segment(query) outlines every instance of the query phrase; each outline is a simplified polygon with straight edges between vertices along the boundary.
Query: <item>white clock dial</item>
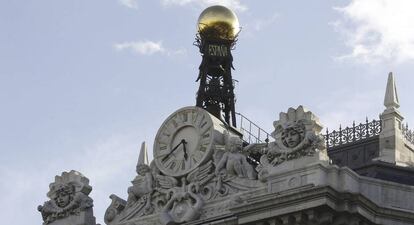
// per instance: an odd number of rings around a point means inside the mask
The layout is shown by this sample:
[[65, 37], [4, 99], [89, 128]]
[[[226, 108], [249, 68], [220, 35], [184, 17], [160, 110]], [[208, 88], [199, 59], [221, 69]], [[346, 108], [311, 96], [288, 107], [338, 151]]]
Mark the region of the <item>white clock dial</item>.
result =
[[172, 176], [181, 176], [187, 174], [201, 164], [211, 158], [213, 145], [222, 142], [222, 135], [226, 127], [222, 122], [203, 109], [196, 107], [186, 107], [176, 111], [165, 120], [158, 132], [155, 139], [153, 152], [155, 162], [157, 166], [164, 174]]

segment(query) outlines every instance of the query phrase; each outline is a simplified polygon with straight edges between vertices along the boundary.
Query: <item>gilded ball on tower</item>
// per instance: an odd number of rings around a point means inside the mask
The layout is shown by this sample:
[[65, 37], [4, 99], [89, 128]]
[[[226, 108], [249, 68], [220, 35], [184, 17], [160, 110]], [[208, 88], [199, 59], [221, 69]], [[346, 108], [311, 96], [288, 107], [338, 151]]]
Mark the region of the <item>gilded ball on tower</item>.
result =
[[202, 38], [208, 38], [228, 40], [235, 40], [240, 30], [239, 22], [237, 17], [235, 13], [231, 10], [223, 6], [218, 5], [212, 6], [205, 9], [200, 15], [198, 21], [198, 32]]

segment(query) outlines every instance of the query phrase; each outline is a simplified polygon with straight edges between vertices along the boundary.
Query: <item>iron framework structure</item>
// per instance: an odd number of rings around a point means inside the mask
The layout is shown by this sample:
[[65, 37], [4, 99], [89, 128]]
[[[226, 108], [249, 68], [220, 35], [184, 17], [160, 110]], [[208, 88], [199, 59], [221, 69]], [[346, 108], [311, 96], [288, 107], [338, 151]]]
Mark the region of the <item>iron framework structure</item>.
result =
[[199, 67], [199, 75], [196, 82], [200, 81], [200, 85], [197, 93], [196, 106], [206, 109], [210, 113], [220, 119], [224, 116], [224, 121], [228, 124], [236, 128], [235, 102], [234, 87], [234, 81], [232, 78], [231, 70], [234, 69], [232, 62], [234, 61], [231, 52], [234, 47], [237, 40], [229, 40], [215, 39], [211, 37], [207, 38], [208, 37], [203, 38], [199, 35], [197, 35], [194, 45], [198, 47], [202, 56], [202, 61]]

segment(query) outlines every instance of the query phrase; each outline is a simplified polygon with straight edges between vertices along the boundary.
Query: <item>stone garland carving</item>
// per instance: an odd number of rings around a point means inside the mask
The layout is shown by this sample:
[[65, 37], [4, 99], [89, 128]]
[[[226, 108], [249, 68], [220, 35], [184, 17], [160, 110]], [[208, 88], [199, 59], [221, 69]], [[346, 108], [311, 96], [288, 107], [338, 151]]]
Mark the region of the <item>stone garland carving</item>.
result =
[[200, 210], [204, 204], [203, 199], [190, 188], [188, 191], [185, 185], [185, 181], [183, 179], [183, 186], [181, 191], [177, 191], [173, 193], [171, 197], [168, 201], [164, 206], [161, 212], [161, 216], [160, 216], [162, 224], [180, 223], [187, 222], [191, 221], [195, 219], [198, 219]]
[[93, 206], [93, 201], [88, 195], [92, 189], [89, 185], [89, 180], [80, 173], [73, 170], [68, 173], [64, 171], [61, 176], [56, 176], [55, 181], [49, 185], [50, 189], [47, 195], [50, 199], [43, 204], [38, 206], [38, 211], [40, 211], [45, 225], [53, 222], [60, 219], [63, 219], [71, 215], [79, 215], [83, 211], [90, 210]]
[[142, 146], [137, 166], [137, 176], [132, 182], [133, 186], [128, 188], [128, 198], [126, 201], [115, 195], [111, 195], [112, 202], [105, 213], [105, 223], [109, 225], [114, 225], [127, 222], [143, 216], [159, 213], [161, 224], [177, 224], [194, 220], [201, 217], [202, 208], [206, 202], [211, 200], [254, 188], [260, 185], [257, 180], [257, 175], [252, 165], [247, 162], [246, 157], [242, 152], [242, 140], [238, 137], [231, 136], [228, 132], [224, 136], [224, 141], [225, 145], [216, 145], [214, 157], [185, 176], [178, 178], [163, 175], [158, 169], [155, 163], [148, 164], [146, 157], [146, 145]]

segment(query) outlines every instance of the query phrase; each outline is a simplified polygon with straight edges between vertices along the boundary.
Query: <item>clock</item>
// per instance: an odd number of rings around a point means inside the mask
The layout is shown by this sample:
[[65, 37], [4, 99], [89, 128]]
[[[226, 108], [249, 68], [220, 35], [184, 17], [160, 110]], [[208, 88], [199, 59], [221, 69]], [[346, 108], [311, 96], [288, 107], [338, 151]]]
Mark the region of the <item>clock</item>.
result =
[[153, 152], [154, 160], [160, 171], [169, 176], [179, 177], [187, 174], [199, 166], [211, 159], [214, 145], [217, 144], [223, 144], [223, 132], [228, 129], [225, 124], [202, 108], [191, 106], [182, 108], [171, 114], [162, 124], [155, 138]]

